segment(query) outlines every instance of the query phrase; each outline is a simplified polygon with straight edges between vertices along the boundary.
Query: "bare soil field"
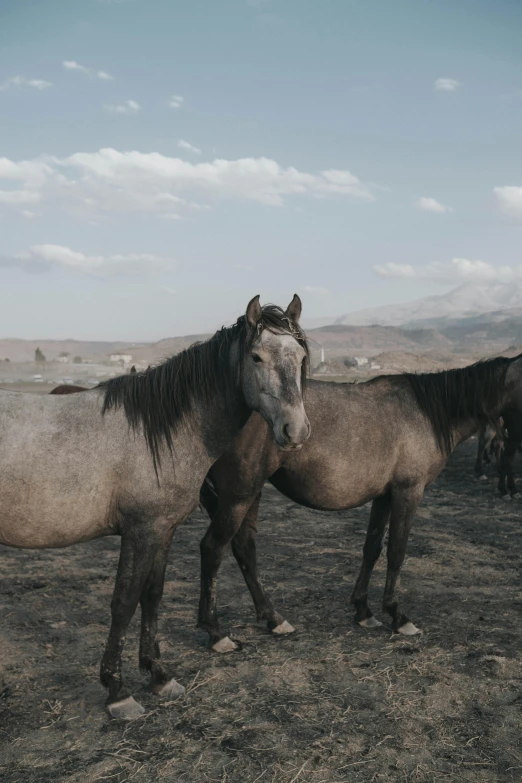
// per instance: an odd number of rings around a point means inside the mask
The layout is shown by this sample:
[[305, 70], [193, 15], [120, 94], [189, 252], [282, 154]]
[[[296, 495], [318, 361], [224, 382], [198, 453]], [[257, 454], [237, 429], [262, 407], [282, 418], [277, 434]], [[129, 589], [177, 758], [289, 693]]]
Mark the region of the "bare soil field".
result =
[[[257, 622], [238, 568], [231, 557], [224, 562], [219, 581], [222, 624], [241, 645], [238, 651], [222, 656], [208, 652], [204, 635], [194, 629], [198, 598], [199, 543], [208, 521], [199, 511], [178, 531], [173, 543], [160, 622], [163, 654], [173, 675], [188, 688], [185, 696], [175, 702], [158, 702], [137, 670], [137, 617], [128, 636], [124, 659], [125, 675], [147, 714], [129, 724], [109, 719], [104, 710], [105, 693], [98, 683], [98, 667], [108, 628], [110, 602], [120, 540], [105, 539], [63, 550], [25, 551], [0, 548], [0, 776], [5, 783], [67, 783], [175, 781], [181, 783], [312, 783], [469, 781], [475, 783], [522, 780], [522, 591], [520, 569], [522, 550], [522, 502], [498, 500], [492, 471], [488, 482], [477, 482], [472, 471], [476, 441], [470, 441], [457, 451], [445, 472], [427, 492], [416, 520], [403, 573], [402, 590], [405, 611], [423, 630], [422, 636], [407, 639], [392, 635], [386, 626], [369, 632], [353, 625], [349, 598], [359, 565], [369, 509], [332, 513], [313, 512], [293, 504], [268, 486], [260, 513], [259, 556], [265, 582], [280, 612], [297, 628], [294, 635], [275, 639]], [[385, 561], [378, 563], [369, 595], [379, 619]]]

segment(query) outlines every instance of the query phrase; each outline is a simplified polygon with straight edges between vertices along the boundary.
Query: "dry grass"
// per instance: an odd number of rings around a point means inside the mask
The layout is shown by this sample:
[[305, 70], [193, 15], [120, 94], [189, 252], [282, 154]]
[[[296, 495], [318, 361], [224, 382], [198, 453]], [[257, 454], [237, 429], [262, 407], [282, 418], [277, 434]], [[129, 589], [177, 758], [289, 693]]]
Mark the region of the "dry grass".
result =
[[[282, 614], [298, 629], [291, 637], [273, 638], [254, 622], [250, 601], [234, 561], [225, 562], [220, 577], [221, 616], [232, 637], [242, 642], [240, 651], [221, 657], [209, 653], [194, 625], [198, 598], [198, 543], [207, 522], [197, 513], [179, 532], [174, 543], [161, 620], [164, 655], [175, 677], [188, 687], [183, 700], [163, 703], [146, 692], [146, 683], [137, 672], [137, 623], [128, 638], [124, 669], [137, 697], [147, 708], [146, 716], [128, 724], [108, 720], [103, 710], [104, 693], [97, 683], [98, 663], [105, 639], [119, 541], [104, 540], [66, 550], [35, 553], [2, 549], [0, 720], [0, 777], [8, 783], [67, 783], [175, 781], [181, 783], [393, 783], [521, 781], [522, 777], [521, 719], [522, 691], [521, 654], [522, 644], [520, 566], [522, 543], [520, 503], [496, 500], [493, 483], [476, 483], [472, 476], [473, 441], [465, 446], [426, 497], [413, 532], [403, 578], [403, 597], [409, 616], [425, 630], [421, 638], [396, 638], [385, 627], [369, 633], [353, 626], [348, 599], [359, 563], [368, 509], [332, 514], [307, 511], [267, 488], [261, 512], [260, 557], [265, 582]], [[373, 606], [379, 610], [385, 563], [378, 563], [372, 589]]]

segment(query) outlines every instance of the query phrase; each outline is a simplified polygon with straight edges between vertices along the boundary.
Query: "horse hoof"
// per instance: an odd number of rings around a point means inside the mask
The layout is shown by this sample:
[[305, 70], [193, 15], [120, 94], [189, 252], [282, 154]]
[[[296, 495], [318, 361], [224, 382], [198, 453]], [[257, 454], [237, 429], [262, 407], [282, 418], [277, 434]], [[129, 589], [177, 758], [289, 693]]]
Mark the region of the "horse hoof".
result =
[[372, 629], [377, 627], [382, 626], [382, 623], [375, 618], [376, 617], [372, 615], [358, 622], [359, 626], [368, 629]]
[[137, 702], [135, 700], [132, 696], [120, 701], [111, 703], [107, 705], [107, 710], [112, 718], [124, 720], [132, 720], [142, 716], [145, 712], [145, 708]]
[[409, 621], [403, 625], [398, 629], [398, 633], [407, 636], [413, 636], [421, 633], [421, 630], [414, 625], [411, 621]]
[[153, 692], [157, 695], [168, 698], [173, 699], [177, 698], [185, 694], [185, 688], [174, 679], [172, 679], [161, 686], [157, 686], [153, 688]]
[[270, 631], [274, 634], [283, 635], [292, 633], [296, 632], [293, 626], [285, 620]]
[[224, 653], [233, 651], [239, 648], [228, 636], [219, 640], [214, 644], [213, 644], [211, 649], [215, 652], [220, 653]]
[[479, 481], [487, 481], [488, 479], [488, 478], [486, 474], [482, 474], [479, 478]]

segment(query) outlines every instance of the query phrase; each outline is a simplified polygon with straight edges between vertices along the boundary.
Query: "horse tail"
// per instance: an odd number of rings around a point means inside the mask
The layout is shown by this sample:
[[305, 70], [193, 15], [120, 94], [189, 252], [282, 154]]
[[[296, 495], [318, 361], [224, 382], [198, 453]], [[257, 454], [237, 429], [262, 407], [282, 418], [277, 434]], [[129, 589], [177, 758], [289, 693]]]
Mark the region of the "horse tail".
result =
[[207, 512], [211, 519], [213, 518], [217, 510], [218, 504], [218, 493], [210, 471], [207, 474], [200, 490], [200, 509]]

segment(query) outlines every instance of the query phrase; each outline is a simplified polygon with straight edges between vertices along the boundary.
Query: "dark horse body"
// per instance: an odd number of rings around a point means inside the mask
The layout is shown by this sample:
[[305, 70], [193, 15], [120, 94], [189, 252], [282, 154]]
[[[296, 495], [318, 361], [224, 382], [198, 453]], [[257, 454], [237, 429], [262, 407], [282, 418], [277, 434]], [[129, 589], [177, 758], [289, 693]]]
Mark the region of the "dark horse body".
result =
[[220, 632], [216, 608], [216, 576], [226, 545], [231, 541], [233, 553], [242, 571], [260, 619], [266, 620], [269, 628], [281, 632], [293, 630], [274, 609], [259, 581], [255, 549], [255, 537], [260, 493], [266, 479], [291, 500], [313, 509], [338, 510], [358, 507], [373, 500], [361, 568], [352, 597], [358, 623], [367, 627], [379, 625], [368, 606], [367, 593], [372, 570], [381, 550], [385, 530], [389, 523], [388, 564], [383, 607], [391, 616], [393, 629], [407, 635], [418, 632], [399, 607], [397, 587], [411, 525], [425, 489], [441, 472], [453, 448], [476, 432], [481, 424], [497, 420], [504, 410], [522, 411], [522, 357], [512, 360], [499, 358], [461, 369], [432, 374], [384, 376], [357, 385], [310, 381], [305, 403], [312, 430], [311, 437], [297, 454], [279, 451], [265, 423], [254, 413], [233, 444], [212, 467], [200, 496], [213, 521], [201, 543], [202, 562], [199, 625], [208, 630], [214, 650], [228, 650], [235, 646]]
[[516, 454], [520, 451], [522, 440], [522, 414], [516, 410], [507, 410], [503, 416], [503, 435], [498, 464], [499, 479], [498, 488], [501, 496], [508, 498], [519, 494], [516, 486], [513, 468]]
[[60, 547], [108, 535], [121, 535], [121, 552], [111, 609], [112, 623], [101, 667], [101, 682], [109, 691], [108, 706], [111, 715], [129, 719], [144, 712], [125, 687], [121, 675], [121, 655], [127, 628], [139, 602], [141, 607], [140, 667], [150, 673], [153, 692], [173, 697], [185, 690], [167, 675], [160, 656], [157, 634], [158, 611], [162, 594], [167, 557], [174, 530], [198, 504], [200, 488], [210, 466], [229, 445], [255, 409], [261, 413], [282, 448], [298, 448], [309, 435], [309, 424], [304, 411], [301, 391], [306, 375], [307, 346], [297, 322], [301, 307], [297, 296], [286, 312], [271, 306], [261, 309], [257, 296], [236, 324], [215, 334], [210, 340], [190, 348], [148, 372], [117, 377], [96, 388], [75, 395], [57, 396], [0, 391], [0, 544], [16, 547]]
[[504, 437], [503, 429], [504, 425], [502, 418], [494, 425], [490, 423], [482, 424], [478, 432], [477, 456], [474, 468], [475, 475], [482, 480], [488, 479], [484, 472], [484, 464], [491, 464], [491, 455], [494, 455], [497, 468], [500, 469], [500, 460]]
[[61, 384], [53, 389], [49, 394], [60, 395], [64, 395], [78, 393], [78, 392], [87, 391], [87, 388], [78, 385], [66, 384]]
[[488, 479], [484, 472], [484, 463], [490, 463], [491, 461], [488, 451], [495, 456], [495, 463], [499, 477], [498, 488], [500, 495], [505, 498], [513, 497], [519, 494], [515, 482], [513, 467], [516, 454], [522, 451], [522, 415], [516, 410], [507, 410], [500, 419], [497, 426], [486, 424], [479, 429], [477, 456], [475, 467], [475, 474], [481, 479]]

